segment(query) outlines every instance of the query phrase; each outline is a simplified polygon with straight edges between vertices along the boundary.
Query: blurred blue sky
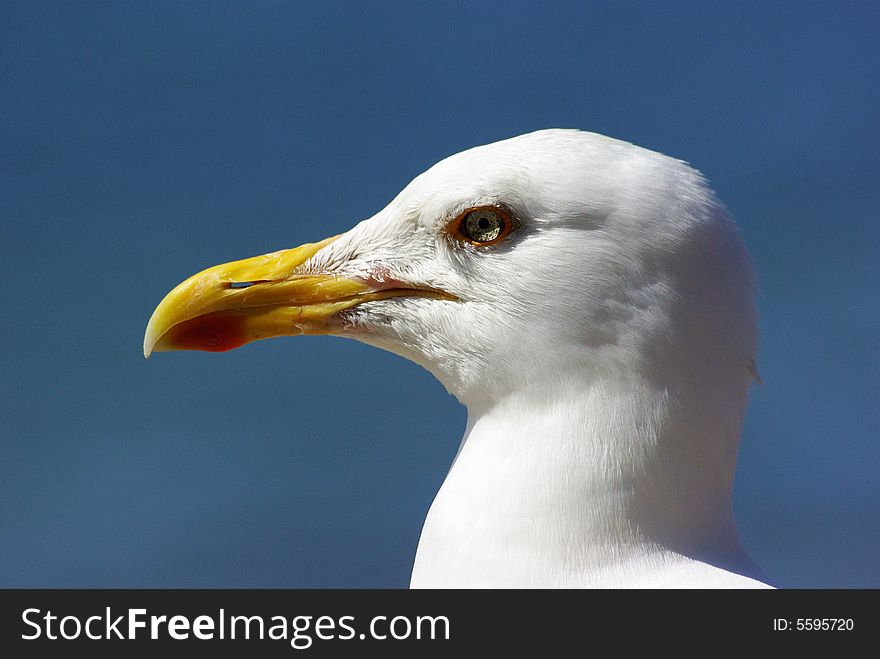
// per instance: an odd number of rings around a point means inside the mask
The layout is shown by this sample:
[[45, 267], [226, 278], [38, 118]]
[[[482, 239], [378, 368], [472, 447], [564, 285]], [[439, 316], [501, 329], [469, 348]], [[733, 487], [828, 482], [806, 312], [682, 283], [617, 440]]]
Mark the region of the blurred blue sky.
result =
[[4, 304], [0, 336], [0, 587], [305, 586], [406, 586], [424, 514], [458, 446], [466, 413], [427, 373], [398, 357], [343, 339], [319, 336], [261, 342], [227, 354], [179, 353], [142, 360], [141, 341], [147, 318], [170, 286], [205, 266], [323, 238], [375, 213], [416, 175], [440, 158], [468, 147], [544, 127], [576, 127], [611, 135], [688, 160], [707, 175], [741, 227], [761, 280], [761, 386], [755, 386], [744, 432], [736, 489], [738, 524], [751, 555], [782, 586], [880, 587], [880, 378], [878, 272], [880, 237], [880, 6], [875, 2], [140, 2], [9, 2], [0, 1], [0, 245]]

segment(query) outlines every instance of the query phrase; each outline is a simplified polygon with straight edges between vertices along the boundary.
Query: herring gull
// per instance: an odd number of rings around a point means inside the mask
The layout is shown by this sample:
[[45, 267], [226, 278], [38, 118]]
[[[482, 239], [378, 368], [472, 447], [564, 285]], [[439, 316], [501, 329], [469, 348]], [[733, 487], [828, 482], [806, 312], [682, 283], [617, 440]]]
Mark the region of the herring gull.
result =
[[412, 574], [412, 587], [713, 587], [766, 587], [739, 541], [733, 516], [732, 490], [741, 426], [749, 385], [755, 377], [756, 329], [753, 274], [736, 228], [701, 175], [685, 162], [598, 134], [556, 129], [535, 132], [454, 154], [415, 178], [387, 207], [345, 233], [322, 241], [210, 268], [180, 283], [156, 308], [146, 330], [143, 353], [181, 349], [225, 351], [258, 339], [297, 334], [331, 334], [349, 337], [397, 353], [425, 367], [467, 408], [468, 420], [460, 448], [424, 522]]

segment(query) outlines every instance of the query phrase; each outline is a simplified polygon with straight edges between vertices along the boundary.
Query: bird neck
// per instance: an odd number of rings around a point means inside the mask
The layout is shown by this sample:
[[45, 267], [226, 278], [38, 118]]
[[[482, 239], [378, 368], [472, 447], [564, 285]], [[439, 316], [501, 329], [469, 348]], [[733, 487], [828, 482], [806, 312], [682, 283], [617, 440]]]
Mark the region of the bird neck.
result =
[[686, 401], [686, 392], [653, 386], [646, 381], [603, 381], [582, 386], [535, 384], [534, 388], [516, 392], [490, 406], [469, 408], [468, 427], [457, 457], [428, 515], [422, 535], [413, 576], [414, 586], [440, 579], [447, 585], [470, 584], [525, 586], [618, 585], [629, 562], [695, 560], [739, 572], [748, 571], [748, 560], [739, 546], [732, 513], [732, 486], [740, 417], [712, 417], [711, 400]]

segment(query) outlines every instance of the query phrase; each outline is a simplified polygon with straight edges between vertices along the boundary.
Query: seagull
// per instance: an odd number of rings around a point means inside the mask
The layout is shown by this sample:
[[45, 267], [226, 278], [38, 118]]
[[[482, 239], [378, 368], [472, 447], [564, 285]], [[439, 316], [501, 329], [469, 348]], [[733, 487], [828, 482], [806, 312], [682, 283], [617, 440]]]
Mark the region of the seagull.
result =
[[743, 415], [755, 369], [757, 338], [753, 270], [737, 229], [700, 173], [681, 160], [591, 132], [549, 128], [453, 154], [415, 178], [384, 209], [342, 234], [314, 243], [209, 268], [180, 283], [158, 305], [147, 325], [143, 353], [174, 350], [226, 351], [260, 339], [289, 335], [330, 334], [352, 338], [408, 358], [428, 370], [467, 408], [467, 424], [457, 454], [424, 522], [411, 576], [412, 588], [770, 588], [741, 545], [733, 516], [732, 491]]

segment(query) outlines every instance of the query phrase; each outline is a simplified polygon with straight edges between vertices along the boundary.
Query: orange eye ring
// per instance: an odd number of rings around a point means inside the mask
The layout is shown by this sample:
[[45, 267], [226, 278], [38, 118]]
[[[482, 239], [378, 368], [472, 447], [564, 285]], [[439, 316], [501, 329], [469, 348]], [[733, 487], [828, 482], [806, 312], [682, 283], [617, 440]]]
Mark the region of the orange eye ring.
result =
[[469, 208], [456, 217], [449, 225], [449, 232], [456, 240], [476, 246], [483, 247], [496, 245], [506, 238], [513, 228], [513, 222], [509, 212], [500, 206], [489, 205]]

